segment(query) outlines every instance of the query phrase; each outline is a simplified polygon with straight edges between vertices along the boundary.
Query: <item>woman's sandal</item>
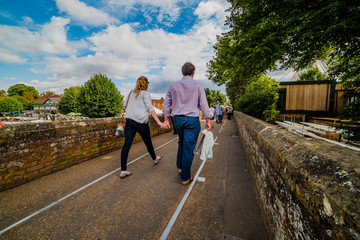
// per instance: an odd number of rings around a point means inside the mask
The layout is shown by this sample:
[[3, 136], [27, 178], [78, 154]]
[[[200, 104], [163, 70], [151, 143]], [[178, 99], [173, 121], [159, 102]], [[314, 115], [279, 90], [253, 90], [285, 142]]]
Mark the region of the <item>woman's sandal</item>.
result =
[[132, 174], [132, 172], [127, 172], [123, 173], [120, 173], [120, 178], [124, 178], [128, 176], [131, 176]]
[[186, 185], [190, 184], [193, 180], [193, 178], [190, 178], [190, 179], [186, 181], [182, 181], [182, 183], [181, 181], [182, 185]]
[[162, 158], [162, 154], [158, 155], [160, 156], [157, 156], [155, 160], [153, 160], [154, 164], [158, 164], [158, 163]]

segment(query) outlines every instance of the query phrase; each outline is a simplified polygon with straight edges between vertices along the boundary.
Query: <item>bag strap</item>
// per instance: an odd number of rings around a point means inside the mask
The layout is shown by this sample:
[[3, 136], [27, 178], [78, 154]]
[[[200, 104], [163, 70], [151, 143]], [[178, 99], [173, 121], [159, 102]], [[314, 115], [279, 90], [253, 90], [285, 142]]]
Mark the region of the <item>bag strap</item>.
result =
[[129, 100], [129, 98], [133, 90], [131, 90], [128, 96], [127, 101], [125, 107], [126, 108], [127, 108]]

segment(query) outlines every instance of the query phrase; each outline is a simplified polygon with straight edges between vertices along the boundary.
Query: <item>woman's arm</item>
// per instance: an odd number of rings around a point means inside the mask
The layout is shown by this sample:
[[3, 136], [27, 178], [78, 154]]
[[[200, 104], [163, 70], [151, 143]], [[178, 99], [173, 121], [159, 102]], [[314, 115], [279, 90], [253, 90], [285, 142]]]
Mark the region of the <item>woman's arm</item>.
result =
[[159, 126], [162, 126], [163, 123], [160, 121], [154, 109], [153, 111], [152, 109], [151, 114], [152, 116], [155, 120]]

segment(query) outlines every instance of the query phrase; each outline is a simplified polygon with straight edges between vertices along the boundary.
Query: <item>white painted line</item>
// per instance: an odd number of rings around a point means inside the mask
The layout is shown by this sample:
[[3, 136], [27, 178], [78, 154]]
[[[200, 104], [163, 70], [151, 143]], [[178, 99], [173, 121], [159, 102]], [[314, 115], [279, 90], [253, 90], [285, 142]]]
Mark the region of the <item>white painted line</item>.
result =
[[160, 240], [166, 240], [176, 220], [180, 213], [180, 212], [184, 205], [194, 185], [197, 180], [200, 173], [206, 161], [207, 160], [204, 160], [201, 165], [196, 174], [193, 181], [187, 190], [185, 194], [182, 199], [173, 215], [165, 229], [160, 238]]
[[[116, 172], [120, 170], [122, 168], [118, 168], [103, 176], [84, 186], [67, 195], [60, 199], [41, 209], [13, 224], [7, 227], [0, 231], [0, 235], [11, 229], [16, 226], [39, 214], [40, 213], [50, 208], [68, 198], [77, 193], [94, 184], [107, 177]], [[127, 164], [128, 165], [129, 165], [149, 154], [150, 153], [147, 153], [135, 159]], [[155, 149], [156, 150], [172, 142], [177, 139], [177, 137], [160, 146]]]
[[197, 181], [201, 182], [205, 182], [206, 178], [204, 177], [198, 177]]
[[222, 130], [226, 122], [226, 118], [220, 129], [218, 133], [220, 133]]

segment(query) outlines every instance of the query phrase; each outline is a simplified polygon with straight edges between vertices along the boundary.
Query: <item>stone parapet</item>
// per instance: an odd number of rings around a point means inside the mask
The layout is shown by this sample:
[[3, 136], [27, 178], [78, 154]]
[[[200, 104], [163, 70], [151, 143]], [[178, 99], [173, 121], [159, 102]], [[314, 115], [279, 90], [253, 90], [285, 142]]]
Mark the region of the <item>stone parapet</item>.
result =
[[342, 147], [328, 142], [316, 139], [307, 139], [281, 128], [239, 112], [235, 112], [235, 118], [241, 140], [248, 159], [256, 186], [259, 199], [270, 239], [360, 239], [360, 152]]
[[[72, 121], [56, 122], [28, 123], [12, 125], [5, 125], [0, 127], [0, 191], [8, 189], [79, 163], [109, 152], [119, 149], [123, 146], [124, 138], [114, 136], [118, 122], [123, 118], [100, 118], [98, 119], [91, 119]], [[160, 128], [150, 116], [150, 127], [151, 135], [154, 136], [171, 130], [165, 130]], [[137, 133], [134, 142], [141, 141], [141, 137]]]

